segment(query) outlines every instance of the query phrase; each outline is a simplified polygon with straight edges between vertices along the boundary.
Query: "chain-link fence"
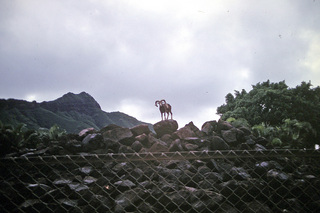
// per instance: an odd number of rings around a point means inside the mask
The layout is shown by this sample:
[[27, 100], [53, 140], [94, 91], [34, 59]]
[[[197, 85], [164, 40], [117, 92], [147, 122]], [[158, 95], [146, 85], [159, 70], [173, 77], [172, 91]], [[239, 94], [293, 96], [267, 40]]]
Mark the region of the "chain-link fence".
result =
[[223, 151], [199, 152], [142, 153], [91, 155], [44, 156], [14, 157], [0, 159], [1, 174], [0, 181], [0, 203], [1, 212], [152, 212], [156, 213], [163, 212], [320, 212], [320, 150], [269, 150], [267, 151]]

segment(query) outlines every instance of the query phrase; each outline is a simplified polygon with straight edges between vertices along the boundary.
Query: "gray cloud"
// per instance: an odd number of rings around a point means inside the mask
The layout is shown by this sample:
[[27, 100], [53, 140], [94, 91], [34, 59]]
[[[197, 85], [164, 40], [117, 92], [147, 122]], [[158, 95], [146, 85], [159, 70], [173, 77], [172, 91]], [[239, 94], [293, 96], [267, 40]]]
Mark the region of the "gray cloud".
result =
[[154, 100], [165, 98], [173, 107], [174, 115], [181, 125], [192, 120], [199, 126], [206, 120], [216, 119], [215, 108], [224, 103], [224, 98], [227, 93], [243, 89], [251, 90], [251, 85], [265, 80], [277, 81], [286, 80], [287, 84], [292, 87], [310, 79], [314, 85], [319, 85], [319, 64], [314, 56], [320, 52], [320, 18], [318, 13], [320, 5], [320, 1], [287, 1], [275, 2], [265, 1], [257, 3], [249, 0], [240, 2], [228, 1], [218, 3], [217, 1], [182, 2], [162, 1], [145, 1], [133, 3], [129, 1], [75, 1], [61, 2], [49, 1], [1, 1], [0, 6], [0, 97], [25, 99], [32, 96], [39, 101], [55, 99], [70, 91], [75, 93], [85, 91], [91, 94], [100, 104], [105, 111], [123, 111], [144, 121], [155, 122], [160, 118], [159, 112], [154, 106]]

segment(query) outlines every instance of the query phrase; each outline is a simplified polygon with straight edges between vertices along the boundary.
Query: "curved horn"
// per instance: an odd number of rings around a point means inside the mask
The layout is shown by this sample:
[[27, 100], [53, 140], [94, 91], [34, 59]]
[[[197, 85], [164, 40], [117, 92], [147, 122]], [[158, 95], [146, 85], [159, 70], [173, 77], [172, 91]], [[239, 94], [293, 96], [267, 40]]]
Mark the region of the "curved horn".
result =
[[160, 101], [158, 100], [156, 102], [155, 100], [155, 105], [157, 108], [159, 103], [160, 105]]
[[161, 104], [163, 101], [165, 105], [166, 103], [166, 102], [163, 98], [161, 101]]

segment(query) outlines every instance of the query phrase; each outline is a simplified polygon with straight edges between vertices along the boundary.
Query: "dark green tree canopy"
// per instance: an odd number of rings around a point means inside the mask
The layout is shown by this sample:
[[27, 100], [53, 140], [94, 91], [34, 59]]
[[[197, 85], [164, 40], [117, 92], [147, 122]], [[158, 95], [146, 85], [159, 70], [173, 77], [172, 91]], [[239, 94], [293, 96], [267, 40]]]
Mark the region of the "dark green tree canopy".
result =
[[248, 92], [244, 90], [240, 92], [236, 90], [233, 96], [230, 92], [225, 98], [226, 103], [217, 108], [217, 114], [221, 115], [221, 119], [225, 120], [232, 117], [236, 119], [242, 118], [246, 119], [251, 126], [263, 123], [272, 126], [280, 125], [286, 119], [296, 120], [305, 122], [309, 122], [318, 134], [317, 140], [319, 139], [320, 131], [320, 88], [318, 87], [313, 88], [311, 82], [303, 82], [294, 88], [289, 88], [284, 81], [277, 83], [271, 83], [268, 79], [268, 81], [254, 85], [252, 85], [252, 90]]

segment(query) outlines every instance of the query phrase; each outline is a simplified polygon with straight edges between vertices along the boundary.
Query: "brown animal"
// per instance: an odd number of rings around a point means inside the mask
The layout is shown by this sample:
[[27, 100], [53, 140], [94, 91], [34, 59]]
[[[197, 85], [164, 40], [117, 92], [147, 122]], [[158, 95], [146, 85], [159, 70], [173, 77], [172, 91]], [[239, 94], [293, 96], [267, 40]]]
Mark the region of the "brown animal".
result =
[[[157, 108], [159, 103], [159, 109], [161, 114], [161, 118], [163, 121], [163, 114], [166, 121], [167, 119], [168, 121], [169, 115], [170, 113], [171, 115], [171, 120], [172, 118], [171, 105], [167, 103], [166, 102], [163, 98], [162, 100], [159, 101], [158, 99], [155, 103], [155, 105]], [[166, 116], [167, 113], [167, 118]]]

